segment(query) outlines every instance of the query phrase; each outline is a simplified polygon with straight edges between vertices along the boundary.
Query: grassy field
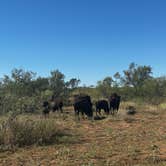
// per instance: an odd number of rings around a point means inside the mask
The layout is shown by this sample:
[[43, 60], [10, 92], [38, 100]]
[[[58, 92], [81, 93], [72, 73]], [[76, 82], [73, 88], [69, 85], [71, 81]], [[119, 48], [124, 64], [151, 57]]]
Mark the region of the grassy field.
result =
[[[65, 108], [65, 115], [53, 114], [50, 115], [49, 119], [44, 119], [38, 115], [22, 115], [18, 118], [25, 119], [27, 118], [33, 121], [45, 121], [51, 124], [54, 124], [58, 131], [60, 131], [64, 134], [59, 135], [52, 144], [44, 145], [41, 146], [37, 145], [26, 146], [19, 148], [14, 148], [10, 150], [4, 150], [0, 152], [0, 165], [9, 166], [7, 165], [30, 166], [77, 166], [92, 166], [94, 165], [101, 166], [166, 166], [166, 110], [164, 106], [160, 107], [148, 106], [137, 106], [137, 114], [133, 115], [127, 115], [125, 109], [126, 104], [123, 103], [117, 116], [112, 117], [111, 115], [102, 120], [92, 120], [82, 119], [79, 121], [75, 119], [72, 108]], [[52, 123], [53, 120], [56, 124]]]

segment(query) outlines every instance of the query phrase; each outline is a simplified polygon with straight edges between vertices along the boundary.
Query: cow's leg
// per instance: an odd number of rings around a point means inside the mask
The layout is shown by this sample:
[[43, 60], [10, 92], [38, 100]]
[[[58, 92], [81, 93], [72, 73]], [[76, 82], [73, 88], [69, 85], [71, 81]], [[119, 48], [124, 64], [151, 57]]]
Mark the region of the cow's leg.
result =
[[116, 107], [113, 107], [113, 115], [115, 115], [116, 109]]
[[109, 113], [109, 109], [105, 108], [104, 107], [104, 111], [107, 116]]
[[79, 110], [75, 110], [75, 118], [76, 120], [80, 120], [79, 115]]
[[63, 113], [63, 110], [61, 106], [60, 109], [61, 113]]
[[99, 109], [99, 114], [101, 117], [101, 109]]
[[119, 110], [119, 106], [120, 106], [118, 103], [117, 108], [117, 114]]
[[118, 106], [117, 104], [114, 108], [114, 113], [117, 114], [118, 112]]
[[96, 108], [96, 116], [98, 116], [98, 108]]
[[44, 108], [43, 113], [45, 119], [48, 117], [49, 111], [47, 108]]
[[110, 113], [112, 116], [112, 107], [110, 105]]
[[107, 114], [108, 116], [110, 111], [108, 105], [107, 107]]
[[82, 117], [82, 119], [85, 119], [84, 112], [85, 111], [81, 111]]
[[116, 114], [117, 114], [119, 109], [118, 108], [117, 106], [116, 110]]
[[112, 108], [111, 103], [109, 109], [111, 116], [112, 114]]
[[111, 113], [113, 117], [114, 114], [114, 107], [111, 107]]
[[57, 111], [60, 115], [61, 112], [60, 107], [59, 109], [58, 107]]
[[103, 108], [104, 112], [104, 114], [106, 114], [106, 110], [107, 109]]

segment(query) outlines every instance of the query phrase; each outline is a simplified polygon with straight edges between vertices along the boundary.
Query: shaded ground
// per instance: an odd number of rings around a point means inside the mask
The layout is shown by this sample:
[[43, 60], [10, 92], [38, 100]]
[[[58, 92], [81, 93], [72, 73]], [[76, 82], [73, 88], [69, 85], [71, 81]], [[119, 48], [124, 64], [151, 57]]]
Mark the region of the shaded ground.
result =
[[[65, 111], [69, 112], [62, 116], [56, 115], [51, 115], [50, 118], [54, 118], [61, 126], [65, 130], [67, 130], [69, 134], [61, 138], [60, 143], [48, 146], [36, 147], [35, 146], [22, 149], [17, 149], [13, 152], [6, 152], [0, 153], [0, 165], [9, 166], [7, 165], [30, 166], [50, 166], [48, 165], [57, 166], [62, 166], [60, 165], [69, 166], [78, 166], [76, 165], [89, 166], [97, 165], [102, 166], [120, 166], [129, 165], [133, 166], [136, 165], [155, 166], [157, 165], [162, 166], [166, 165], [166, 110], [159, 110], [156, 108], [150, 108], [146, 107], [148, 108], [138, 110], [137, 114], [133, 116], [125, 115], [124, 110], [120, 110], [120, 113], [115, 117], [110, 116], [105, 119], [101, 120], [91, 121], [86, 119], [80, 121], [76, 121], [72, 113], [71, 114], [69, 109]], [[35, 118], [39, 118], [37, 115]]]

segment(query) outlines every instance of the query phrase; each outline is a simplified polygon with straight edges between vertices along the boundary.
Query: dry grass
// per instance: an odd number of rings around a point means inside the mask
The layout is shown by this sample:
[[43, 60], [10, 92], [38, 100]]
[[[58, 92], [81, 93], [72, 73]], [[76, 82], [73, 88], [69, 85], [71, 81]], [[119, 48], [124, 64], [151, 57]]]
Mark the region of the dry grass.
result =
[[[161, 109], [158, 107], [134, 105], [137, 109], [137, 114], [133, 116], [131, 115], [126, 115], [125, 110], [126, 103], [123, 103], [119, 114], [114, 117], [110, 116], [105, 119], [96, 121], [85, 120], [77, 121], [75, 120], [72, 109], [66, 109], [67, 114], [61, 115], [50, 115], [50, 118], [46, 121], [55, 121], [58, 127], [62, 131], [67, 131], [70, 135], [59, 137], [59, 143], [47, 146], [32, 146], [24, 148], [17, 148], [14, 152], [8, 151], [0, 153], [0, 165], [8, 166], [9, 165], [17, 165], [32, 166], [41, 165], [45, 166], [49, 165], [56, 166], [78, 166], [95, 166], [93, 165], [102, 166], [165, 166], [166, 164], [166, 125], [165, 121], [166, 117], [165, 109]], [[28, 116], [28, 118], [40, 121], [43, 119], [37, 116]]]

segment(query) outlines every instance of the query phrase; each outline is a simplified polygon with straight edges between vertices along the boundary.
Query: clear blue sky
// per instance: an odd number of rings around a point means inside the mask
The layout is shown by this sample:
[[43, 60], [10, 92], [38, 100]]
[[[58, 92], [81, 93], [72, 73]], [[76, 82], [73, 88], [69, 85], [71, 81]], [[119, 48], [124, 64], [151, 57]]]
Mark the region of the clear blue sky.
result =
[[117, 71], [122, 71], [127, 68], [130, 62], [134, 62], [141, 65], [152, 65], [155, 76], [166, 75], [166, 0], [0, 0], [0, 77], [10, 72], [14, 67], [18, 68], [21, 67], [27, 70], [31, 70], [36, 72], [42, 76], [47, 76], [51, 70], [58, 69], [66, 75], [68, 79], [72, 77], [78, 77], [87, 85], [93, 84], [107, 76], [113, 75]]

